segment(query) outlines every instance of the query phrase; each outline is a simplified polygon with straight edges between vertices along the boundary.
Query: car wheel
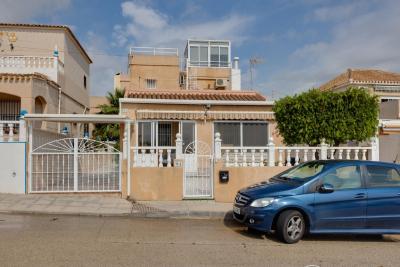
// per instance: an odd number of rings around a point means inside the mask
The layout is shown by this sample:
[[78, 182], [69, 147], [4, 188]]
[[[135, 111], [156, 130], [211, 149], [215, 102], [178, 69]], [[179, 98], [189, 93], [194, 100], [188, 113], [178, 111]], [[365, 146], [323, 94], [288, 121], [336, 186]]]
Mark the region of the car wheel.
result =
[[303, 216], [300, 212], [293, 210], [288, 210], [281, 213], [277, 221], [277, 232], [278, 236], [282, 241], [286, 243], [291, 244], [298, 242], [303, 236], [305, 232], [306, 225]]

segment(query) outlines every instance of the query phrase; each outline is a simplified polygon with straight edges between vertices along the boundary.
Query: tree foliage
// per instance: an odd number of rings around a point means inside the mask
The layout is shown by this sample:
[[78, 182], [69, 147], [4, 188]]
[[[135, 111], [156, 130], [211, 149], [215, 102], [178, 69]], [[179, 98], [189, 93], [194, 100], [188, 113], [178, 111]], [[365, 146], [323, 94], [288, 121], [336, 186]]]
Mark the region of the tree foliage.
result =
[[[119, 124], [95, 124], [95, 128], [92, 133], [94, 139], [102, 141], [115, 141], [117, 149], [119, 145], [120, 129]], [[100, 112], [97, 114], [105, 114], [110, 115], [115, 114], [119, 114], [119, 99], [124, 97], [125, 91], [126, 90], [116, 89], [112, 92], [107, 92], [106, 98], [109, 104], [102, 104], [97, 107], [100, 108]]]
[[302, 144], [307, 144], [311, 146], [318, 145], [323, 138], [327, 143], [336, 145], [350, 141], [364, 141], [375, 135], [378, 124], [378, 115], [379, 109], [378, 98], [368, 93], [366, 89], [362, 88], [350, 88], [342, 92], [324, 92], [317, 89], [312, 89], [307, 92], [292, 96], [288, 96], [277, 101], [273, 109], [274, 111], [278, 130], [287, 145]]

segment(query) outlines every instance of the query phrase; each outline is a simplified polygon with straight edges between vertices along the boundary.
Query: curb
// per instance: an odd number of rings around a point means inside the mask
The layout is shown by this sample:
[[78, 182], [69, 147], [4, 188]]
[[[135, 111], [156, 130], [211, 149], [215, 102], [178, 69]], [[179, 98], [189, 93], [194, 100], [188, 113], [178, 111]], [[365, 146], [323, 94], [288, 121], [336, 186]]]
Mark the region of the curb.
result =
[[141, 213], [137, 213], [133, 212], [129, 213], [102, 213], [68, 212], [63, 212], [41, 211], [32, 211], [10, 210], [0, 210], [0, 214], [26, 215], [47, 215], [70, 216], [81, 216], [104, 217], [121, 217], [144, 218], [174, 219], [210, 219], [214, 220], [221, 219], [230, 221], [234, 219], [232, 218], [231, 212], [199, 211], [174, 211], [170, 212], [166, 211], [159, 212]]

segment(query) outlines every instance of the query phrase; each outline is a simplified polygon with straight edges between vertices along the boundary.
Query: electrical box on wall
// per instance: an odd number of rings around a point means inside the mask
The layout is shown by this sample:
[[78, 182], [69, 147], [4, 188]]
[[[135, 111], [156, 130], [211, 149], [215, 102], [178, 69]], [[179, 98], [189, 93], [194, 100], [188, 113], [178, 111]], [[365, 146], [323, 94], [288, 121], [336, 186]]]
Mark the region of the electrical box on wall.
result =
[[219, 179], [220, 183], [227, 183], [229, 180], [229, 171], [227, 171], [221, 170], [223, 171], [219, 171]]

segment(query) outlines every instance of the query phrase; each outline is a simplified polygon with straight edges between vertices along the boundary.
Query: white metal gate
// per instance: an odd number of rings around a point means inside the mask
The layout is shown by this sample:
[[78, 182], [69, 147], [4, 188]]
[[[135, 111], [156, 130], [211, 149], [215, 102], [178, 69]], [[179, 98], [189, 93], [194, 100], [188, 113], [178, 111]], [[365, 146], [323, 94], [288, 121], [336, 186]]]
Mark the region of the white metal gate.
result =
[[121, 190], [121, 152], [108, 144], [90, 139], [82, 138], [65, 138], [52, 141], [42, 145], [32, 150], [30, 172], [31, 176], [30, 183], [30, 192], [117, 192]]
[[184, 198], [213, 198], [213, 165], [211, 151], [209, 147], [206, 143], [200, 141], [196, 141], [189, 144], [186, 148], [184, 154]]

